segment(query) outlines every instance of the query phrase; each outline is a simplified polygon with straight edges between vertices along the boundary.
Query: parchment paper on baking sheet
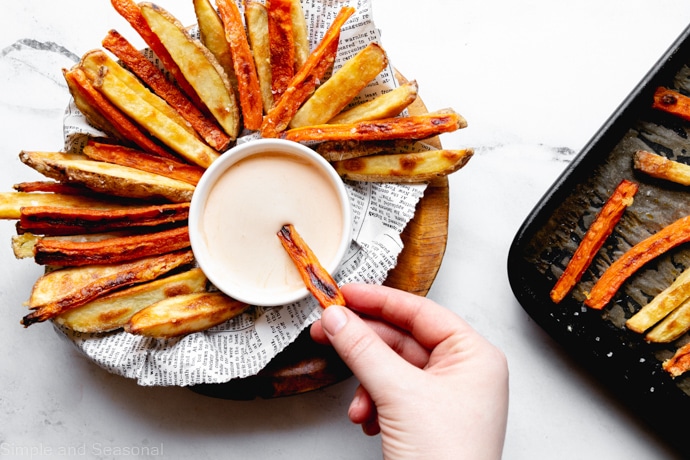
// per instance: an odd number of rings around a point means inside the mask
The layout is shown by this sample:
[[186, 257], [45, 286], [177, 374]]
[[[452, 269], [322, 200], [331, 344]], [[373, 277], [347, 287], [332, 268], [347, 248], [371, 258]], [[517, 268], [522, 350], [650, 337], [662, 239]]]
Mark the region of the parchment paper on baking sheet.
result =
[[[141, 385], [184, 386], [208, 383], [220, 383], [257, 374], [273, 358], [295, 340], [303, 330], [320, 317], [321, 308], [311, 296], [299, 303], [269, 308], [252, 307], [247, 313], [206, 331], [174, 339], [160, 340], [132, 335], [122, 331], [96, 334], [80, 333], [55, 325], [58, 332], [100, 366], [113, 373], [134, 379]], [[414, 215], [417, 203], [424, 193], [425, 185], [407, 185], [364, 183], [347, 183], [349, 196], [352, 205], [354, 222], [351, 247], [335, 278], [340, 285], [350, 282], [382, 283], [396, 263], [403, 246], [400, 235]], [[357, 10], [341, 30], [338, 54], [333, 69], [339, 68], [349, 58], [371, 42], [381, 42], [380, 32], [374, 24], [370, 0], [358, 0], [347, 3]], [[312, 48], [316, 46], [338, 12], [345, 3], [337, 0], [302, 0]], [[66, 110], [64, 120], [65, 150], [78, 153], [89, 137], [104, 135], [88, 125], [72, 102]], [[398, 85], [391, 64], [359, 95], [359, 101], [369, 99]], [[251, 142], [252, 134], [247, 134], [246, 141]]]

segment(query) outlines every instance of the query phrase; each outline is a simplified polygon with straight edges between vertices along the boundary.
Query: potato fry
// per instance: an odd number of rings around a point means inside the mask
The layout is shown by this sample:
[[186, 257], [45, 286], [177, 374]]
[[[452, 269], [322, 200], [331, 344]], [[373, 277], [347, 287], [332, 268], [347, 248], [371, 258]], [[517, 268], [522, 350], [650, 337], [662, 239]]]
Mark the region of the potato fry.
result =
[[275, 99], [279, 99], [290, 83], [295, 73], [295, 53], [292, 17], [291, 12], [292, 4], [292, 0], [266, 0], [266, 7], [268, 18], [269, 41], [272, 83], [272, 89]]
[[354, 123], [362, 121], [369, 121], [395, 117], [415, 101], [418, 95], [418, 86], [416, 81], [410, 81], [402, 84], [396, 88], [381, 95], [369, 101], [358, 105], [348, 110], [342, 112], [327, 121], [330, 124], [341, 124]]
[[131, 142], [146, 151], [164, 157], [171, 158], [175, 157], [164, 148], [160, 146], [144, 133], [139, 126], [135, 124], [118, 108], [113, 104], [93, 86], [82, 69], [76, 67], [69, 70], [63, 70], [63, 75], [77, 107], [86, 118], [90, 124], [107, 134], [115, 138]]
[[295, 75], [283, 95], [264, 118], [261, 128], [261, 135], [265, 138], [274, 138], [287, 128], [294, 115], [307, 98], [312, 94], [317, 84], [324, 76], [335, 60], [341, 28], [354, 12], [354, 7], [342, 7], [338, 14], [320, 42], [303, 65]]
[[226, 39], [230, 46], [233, 58], [234, 69], [238, 80], [238, 90], [242, 114], [244, 121], [244, 127], [249, 130], [257, 130], [261, 127], [263, 112], [263, 106], [258, 78], [253, 58], [240, 12], [234, 0], [217, 0], [216, 5], [224, 27]]
[[192, 38], [181, 23], [173, 16], [162, 8], [151, 3], [145, 2], [139, 4], [142, 13], [152, 31], [157, 35], [184, 76], [205, 106], [209, 110], [231, 139], [235, 140], [239, 132], [240, 122], [239, 109], [235, 97], [235, 93], [225, 73], [213, 54], [197, 40]]
[[684, 95], [676, 91], [662, 87], [658, 87], [654, 94], [652, 107], [670, 114], [681, 118], [690, 122], [690, 97]]
[[108, 199], [101, 199], [88, 196], [58, 193], [5, 192], [4, 192], [0, 194], [0, 219], [19, 219], [21, 216], [21, 210], [23, 207], [36, 206], [59, 206], [71, 208], [110, 209], [114, 207], [118, 202]]
[[48, 177], [64, 182], [81, 184], [97, 192], [132, 198], [157, 199], [161, 198], [173, 202], [190, 202], [195, 187], [188, 183], [140, 170], [124, 166], [87, 159], [81, 155], [82, 159], [74, 159], [75, 155], [70, 155], [57, 152], [37, 152], [21, 151], [19, 160]]
[[175, 296], [160, 301], [143, 309], [134, 315], [124, 327], [127, 332], [134, 334], [157, 338], [172, 338], [205, 330], [222, 323], [246, 311], [250, 307], [219, 292], [207, 292]]
[[380, 155], [374, 155], [333, 162], [333, 167], [343, 179], [355, 181], [386, 182], [395, 183], [412, 183], [427, 182], [434, 179], [445, 176], [463, 167], [473, 155], [473, 149], [463, 150], [437, 150], [411, 153]]
[[560, 303], [579, 281], [585, 271], [589, 266], [599, 250], [613, 231], [628, 206], [632, 204], [634, 195], [638, 192], [638, 184], [627, 180], [622, 180], [608, 199], [591, 224], [563, 272], [550, 292], [550, 298], [555, 303]]
[[[74, 184], [66, 184], [58, 182], [45, 180], [47, 181], [42, 181], [22, 182], [13, 185], [13, 189], [18, 192], [30, 193], [37, 192], [56, 193], [68, 195], [81, 195], [94, 194], [88, 188]], [[107, 199], [109, 197], [103, 197]]]
[[264, 112], [268, 113], [272, 107], [274, 102], [274, 98], [272, 90], [272, 73], [270, 44], [268, 28], [268, 14], [264, 5], [255, 1], [248, 1], [245, 6], [245, 18], [247, 31], [252, 53], [257, 71]]
[[103, 46], [112, 53], [126, 65], [128, 69], [138, 77], [158, 95], [175, 109], [210, 146], [219, 151], [223, 151], [227, 149], [231, 141], [230, 137], [222, 129], [213, 118], [204, 114], [174, 83], [167, 79], [163, 72], [157, 67], [115, 30], [110, 30], [102, 42]]
[[199, 30], [200, 39], [202, 43], [215, 57], [218, 62], [225, 72], [232, 88], [235, 92], [237, 91], [238, 83], [234, 68], [231, 48], [225, 37], [224, 27], [220, 17], [210, 0], [193, 0], [193, 4]]
[[122, 263], [142, 258], [160, 255], [188, 248], [190, 246], [188, 228], [184, 226], [173, 229], [95, 241], [72, 241], [60, 239], [50, 239], [42, 238], [37, 241], [34, 247], [34, 259], [37, 264], [55, 266], [77, 266]]
[[102, 296], [83, 305], [56, 316], [53, 320], [58, 324], [79, 332], [92, 333], [105, 332], [121, 328], [126, 324], [135, 313], [159, 301], [172, 297], [205, 291], [207, 280], [202, 271], [198, 268], [193, 269], [121, 290]]
[[675, 279], [673, 283], [657, 295], [648, 304], [643, 307], [634, 315], [626, 321], [626, 327], [631, 330], [641, 334], [659, 322], [682, 303], [690, 297], [690, 269], [683, 272]]
[[133, 206], [104, 209], [59, 207], [51, 206], [31, 206], [21, 208], [21, 216], [19, 222], [19, 228], [24, 232], [47, 235], [68, 235], [106, 232], [130, 228], [149, 228], [167, 224], [183, 222], [188, 218], [189, 210], [189, 203]]
[[196, 93], [163, 44], [160, 39], [151, 29], [143, 15], [141, 10], [137, 4], [132, 0], [111, 0], [111, 3], [114, 8], [132, 27], [139, 35], [162, 63], [164, 68], [171, 74], [172, 78], [187, 96], [198, 108], [202, 108], [203, 104]]
[[399, 140], [369, 141], [328, 141], [320, 143], [313, 148], [328, 161], [339, 161], [371, 155], [378, 154], [393, 154], [420, 151], [419, 147], [415, 148], [416, 140]]
[[289, 124], [289, 128], [295, 128], [318, 125], [326, 123], [345, 108], [386, 66], [388, 62], [385, 52], [377, 43], [371, 43], [350, 59], [316, 90], [313, 94], [296, 113]]
[[662, 368], [674, 378], [679, 377], [690, 369], [690, 343], [688, 343], [678, 349], [677, 350], [673, 357], [666, 360], [662, 363]]
[[357, 141], [407, 139], [425, 139], [440, 134], [454, 131], [468, 126], [465, 119], [451, 109], [446, 109], [441, 111], [416, 116], [391, 118], [373, 121], [369, 121], [347, 124], [324, 124], [291, 129], [284, 132], [279, 137], [297, 142], [316, 141], [343, 141], [350, 140]]
[[322, 307], [325, 308], [331, 305], [345, 305], [345, 300], [337, 284], [329, 273], [321, 264], [316, 256], [307, 244], [298, 233], [292, 224], [288, 224], [283, 226], [277, 234], [280, 241], [298, 270], [300, 275], [308, 290], [317, 300]]
[[83, 150], [83, 154], [94, 160], [125, 166], [177, 180], [193, 185], [197, 184], [205, 170], [197, 166], [184, 163], [174, 160], [151, 155], [140, 151], [119, 145], [102, 143], [90, 139]]
[[690, 165], [671, 160], [657, 154], [639, 149], [633, 156], [634, 164], [635, 169], [655, 178], [666, 180], [686, 186], [690, 186]]
[[70, 309], [75, 308], [116, 289], [155, 279], [178, 267], [190, 264], [193, 260], [193, 255], [191, 251], [180, 251], [159, 256], [141, 259], [129, 263], [87, 266], [66, 268], [52, 271], [40, 277], [34, 285], [27, 306], [34, 311], [24, 317], [21, 323], [26, 327], [37, 322], [48, 320]]
[[586, 305], [594, 309], [602, 309], [613, 297], [624, 282], [641, 267], [654, 258], [683, 243], [690, 241], [690, 215], [675, 221], [644, 240], [636, 244], [608, 267], [592, 288], [585, 301]]
[[645, 335], [645, 340], [651, 343], [668, 343], [674, 341], [687, 332], [690, 328], [690, 300], [686, 300], [670, 313], [658, 324], [650, 331]]
[[299, 71], [306, 61], [310, 53], [310, 46], [308, 36], [308, 28], [306, 22], [306, 18], [301, 4], [301, 0], [291, 0], [291, 7], [290, 11], [291, 15], [294, 47], [295, 73]]

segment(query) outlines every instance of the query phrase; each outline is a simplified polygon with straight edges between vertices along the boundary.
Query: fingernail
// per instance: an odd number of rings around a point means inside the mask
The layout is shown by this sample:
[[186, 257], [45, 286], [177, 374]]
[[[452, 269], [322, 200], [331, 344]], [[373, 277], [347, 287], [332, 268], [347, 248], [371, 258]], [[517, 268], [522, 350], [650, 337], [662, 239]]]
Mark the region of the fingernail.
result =
[[321, 318], [322, 326], [327, 333], [331, 335], [337, 334], [345, 325], [348, 320], [347, 316], [342, 307], [338, 305], [333, 305], [324, 310]]

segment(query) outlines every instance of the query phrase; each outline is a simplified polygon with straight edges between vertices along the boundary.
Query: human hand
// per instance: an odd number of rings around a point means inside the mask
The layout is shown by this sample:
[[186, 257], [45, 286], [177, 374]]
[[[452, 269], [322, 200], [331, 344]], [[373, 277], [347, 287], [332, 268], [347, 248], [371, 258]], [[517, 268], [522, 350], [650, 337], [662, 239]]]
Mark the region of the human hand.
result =
[[351, 284], [343, 286], [342, 291], [349, 308], [331, 306], [325, 309], [320, 320], [311, 327], [311, 334], [315, 341], [332, 345], [360, 382], [348, 411], [351, 421], [362, 426], [364, 432], [369, 435], [381, 434], [384, 459], [497, 459], [501, 457], [505, 434], [508, 404], [508, 369], [504, 354], [481, 336], [457, 315], [428, 299], [391, 288], [373, 285]]

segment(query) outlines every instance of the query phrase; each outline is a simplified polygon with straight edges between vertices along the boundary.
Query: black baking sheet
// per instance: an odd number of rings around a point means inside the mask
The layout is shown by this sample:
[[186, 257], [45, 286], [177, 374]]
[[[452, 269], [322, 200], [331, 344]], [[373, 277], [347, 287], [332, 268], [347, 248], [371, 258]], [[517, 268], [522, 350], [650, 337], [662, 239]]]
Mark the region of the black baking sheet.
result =
[[[690, 188], [655, 180], [633, 171], [632, 154], [641, 148], [690, 164], [690, 123], [651, 108], [654, 92], [658, 86], [669, 87], [690, 95], [690, 25], [650, 71], [556, 181], [529, 215], [515, 236], [508, 257], [508, 273], [512, 290], [525, 311], [575, 358], [601, 381], [610, 391], [683, 455], [690, 456], [690, 444], [687, 440], [690, 410], [690, 374], [673, 379], [661, 368], [662, 361], [672, 355], [676, 348], [690, 340], [689, 334], [668, 345], [653, 345], [644, 341], [643, 336], [627, 330], [623, 322], [671, 283], [680, 272], [690, 266], [690, 244], [686, 244], [648, 263], [626, 282], [608, 306], [599, 312], [583, 305], [584, 295], [608, 266], [627, 249], [677, 219], [690, 214]], [[634, 180], [640, 187], [635, 199], [573, 292], [558, 305], [551, 302], [549, 293], [597, 212], [622, 179]]]

